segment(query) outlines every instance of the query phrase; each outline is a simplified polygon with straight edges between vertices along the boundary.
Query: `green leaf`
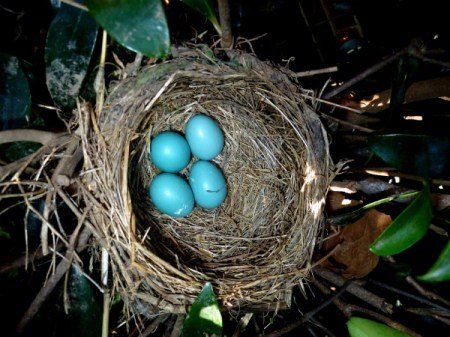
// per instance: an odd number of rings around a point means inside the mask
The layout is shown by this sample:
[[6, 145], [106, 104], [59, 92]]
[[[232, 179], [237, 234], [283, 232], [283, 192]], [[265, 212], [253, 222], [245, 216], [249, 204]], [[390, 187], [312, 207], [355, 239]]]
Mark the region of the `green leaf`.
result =
[[79, 94], [88, 69], [98, 33], [98, 25], [89, 14], [84, 11], [69, 5], [62, 4], [51, 24], [48, 32], [45, 49], [46, 77], [47, 86], [54, 102], [60, 109], [73, 109], [76, 105], [76, 99]]
[[410, 335], [390, 327], [384, 324], [371, 320], [364, 318], [354, 316], [349, 319], [346, 324], [349, 331], [351, 337], [405, 337], [409, 337]]
[[182, 337], [196, 337], [200, 336], [205, 337], [211, 337], [215, 336], [218, 337], [222, 335], [222, 317], [219, 306], [213, 291], [212, 284], [207, 282], [193, 304], [185, 320], [182, 331]]
[[97, 337], [101, 335], [102, 323], [102, 315], [100, 303], [96, 299], [92, 284], [87, 279], [77, 266], [72, 266], [71, 269], [69, 284], [69, 313], [68, 326], [64, 327], [64, 331], [66, 331], [66, 336], [70, 336], [77, 337], [81, 336], [86, 337]]
[[91, 14], [104, 29], [121, 45], [133, 51], [140, 53], [149, 57], [164, 58], [170, 53], [170, 37], [169, 30], [164, 9], [160, 0], [84, 0]]
[[18, 59], [14, 56], [4, 53], [0, 53], [0, 130], [6, 130], [18, 128], [22, 128], [26, 123], [31, 111], [31, 96], [28, 81], [21, 67]]
[[446, 169], [450, 152], [450, 139], [446, 137], [435, 137], [423, 135], [392, 134], [382, 135], [372, 136], [368, 138], [368, 145], [380, 158], [388, 164], [401, 171], [418, 175], [423, 177], [438, 176]]
[[211, 0], [180, 0], [183, 2], [193, 9], [197, 11], [207, 18], [211, 23], [214, 27], [216, 31], [220, 36], [222, 35], [221, 28], [221, 27], [215, 14], [215, 13]]
[[397, 254], [407, 249], [413, 245], [423, 237], [429, 228], [432, 214], [432, 207], [430, 190], [428, 184], [424, 183], [424, 187], [416, 199], [411, 202], [395, 219], [371, 245], [369, 250], [374, 254], [382, 256]]
[[441, 253], [436, 261], [430, 269], [424, 274], [417, 277], [418, 280], [428, 282], [442, 282], [450, 280], [450, 239], [446, 245], [446, 246]]

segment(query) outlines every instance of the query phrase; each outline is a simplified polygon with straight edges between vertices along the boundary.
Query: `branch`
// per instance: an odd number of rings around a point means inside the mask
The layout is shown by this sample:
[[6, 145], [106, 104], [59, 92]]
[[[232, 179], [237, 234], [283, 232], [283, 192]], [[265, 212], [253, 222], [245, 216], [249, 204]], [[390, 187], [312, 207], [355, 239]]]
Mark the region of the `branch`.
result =
[[32, 129], [14, 129], [10, 130], [0, 131], [0, 144], [13, 142], [24, 141], [35, 142], [43, 144], [46, 144], [64, 134], [66, 132], [58, 133], [38, 130]]

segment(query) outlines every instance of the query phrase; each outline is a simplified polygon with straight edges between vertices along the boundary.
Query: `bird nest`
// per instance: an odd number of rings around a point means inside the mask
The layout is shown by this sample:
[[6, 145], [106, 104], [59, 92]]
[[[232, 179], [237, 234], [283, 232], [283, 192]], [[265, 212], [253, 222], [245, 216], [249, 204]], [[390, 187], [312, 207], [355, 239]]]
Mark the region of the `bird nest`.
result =
[[[137, 75], [120, 81], [109, 92], [101, 114], [98, 118], [87, 113], [81, 114], [81, 132], [84, 161], [82, 176], [84, 203], [92, 208], [89, 217], [99, 246], [109, 253], [113, 288], [129, 305], [139, 303], [154, 312], [185, 313], [207, 281], [212, 283], [217, 297], [223, 308], [242, 310], [265, 310], [289, 305], [291, 289], [309, 277], [312, 254], [322, 230], [322, 212], [328, 187], [333, 175], [333, 167], [328, 150], [327, 135], [314, 109], [314, 96], [290, 80], [286, 74], [248, 54], [230, 51], [228, 61], [223, 61], [206, 52], [195, 49], [178, 54], [170, 60], [142, 68]], [[198, 113], [209, 116], [216, 121], [223, 133], [225, 143], [222, 151], [213, 161], [222, 171], [227, 183], [228, 192], [224, 203], [213, 209], [195, 208], [187, 217], [174, 218], [155, 209], [149, 197], [149, 183], [159, 171], [149, 159], [149, 147], [153, 137], [162, 131], [171, 130], [183, 133], [188, 119]], [[186, 177], [194, 159], [179, 175]]]

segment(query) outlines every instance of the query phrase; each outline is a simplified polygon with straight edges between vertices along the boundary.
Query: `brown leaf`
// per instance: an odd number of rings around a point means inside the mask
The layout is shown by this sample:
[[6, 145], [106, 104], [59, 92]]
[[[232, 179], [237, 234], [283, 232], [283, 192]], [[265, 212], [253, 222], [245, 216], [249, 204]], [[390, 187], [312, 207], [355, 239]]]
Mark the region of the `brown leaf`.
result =
[[343, 276], [347, 278], [359, 278], [364, 276], [371, 272], [378, 264], [379, 257], [369, 251], [369, 246], [392, 221], [391, 217], [374, 209], [370, 209], [359, 220], [352, 224], [343, 227], [339, 233], [324, 242], [324, 249], [328, 252], [335, 248], [333, 254], [324, 262], [324, 266], [332, 269], [338, 272]]

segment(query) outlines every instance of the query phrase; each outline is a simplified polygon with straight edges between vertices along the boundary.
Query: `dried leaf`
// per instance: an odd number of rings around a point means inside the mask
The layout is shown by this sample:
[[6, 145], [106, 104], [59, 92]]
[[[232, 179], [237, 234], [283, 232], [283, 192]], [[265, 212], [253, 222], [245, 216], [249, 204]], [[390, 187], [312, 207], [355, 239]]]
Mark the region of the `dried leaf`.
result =
[[326, 266], [335, 270], [347, 278], [355, 277], [359, 278], [364, 276], [371, 272], [377, 265], [379, 260], [378, 256], [369, 251], [369, 246], [383, 231], [392, 221], [391, 217], [374, 209], [370, 209], [357, 221], [342, 228], [339, 234], [324, 242], [324, 249], [329, 252], [339, 244], [335, 251], [328, 260], [324, 262]]

